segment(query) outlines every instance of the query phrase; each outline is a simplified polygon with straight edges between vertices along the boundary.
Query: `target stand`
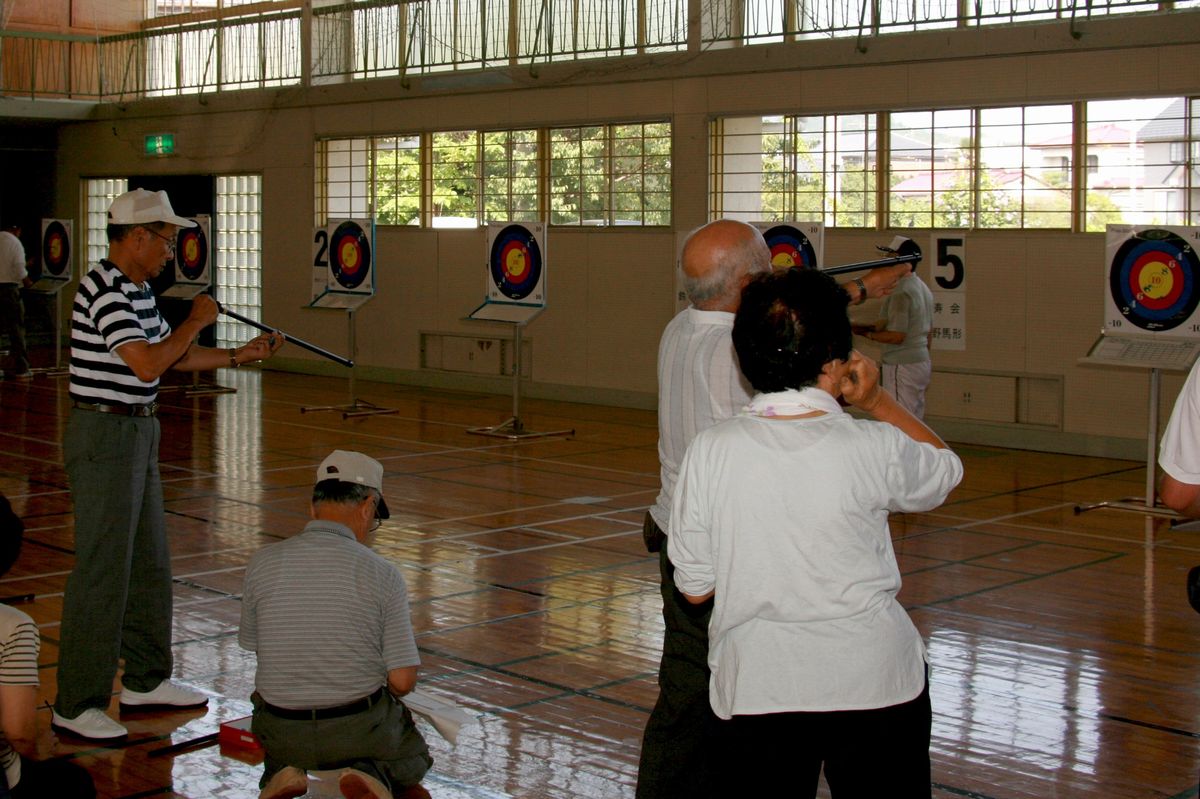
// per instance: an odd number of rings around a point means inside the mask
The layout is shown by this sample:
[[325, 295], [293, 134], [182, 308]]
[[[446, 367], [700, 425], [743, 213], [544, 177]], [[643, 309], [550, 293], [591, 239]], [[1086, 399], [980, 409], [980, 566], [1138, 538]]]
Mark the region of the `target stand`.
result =
[[31, 371], [36, 375], [58, 377], [67, 375], [69, 370], [62, 360], [62, 290], [71, 280], [72, 237], [73, 221], [68, 219], [41, 219], [42, 235], [40, 253], [42, 270], [39, 278], [28, 290], [52, 297], [55, 356], [55, 365], [51, 367], [32, 367]]
[[1170, 228], [1109, 225], [1106, 232], [1107, 272], [1105, 278], [1105, 320], [1100, 335], [1086, 356], [1077, 361], [1082, 365], [1149, 370], [1149, 384], [1145, 500], [1133, 497], [1074, 507], [1076, 514], [1098, 509], [1122, 510], [1158, 517], [1178, 518], [1178, 514], [1156, 504], [1156, 476], [1159, 417], [1158, 410], [1162, 371], [1189, 371], [1200, 355], [1200, 262], [1195, 249], [1200, 236], [1200, 228]]
[[[340, 412], [343, 419], [371, 416], [397, 414], [400, 410], [380, 406], [356, 396], [355, 367], [352, 363], [349, 367], [348, 384], [349, 402], [345, 404], [318, 406], [304, 406], [300, 408], [300, 413], [325, 412]], [[344, 308], [347, 313], [348, 335], [348, 353], [351, 360], [357, 357], [355, 312], [358, 306], [348, 306], [335, 303], [344, 303], [346, 298], [333, 298], [330, 305], [319, 305], [315, 302], [308, 307]], [[362, 298], [360, 305], [368, 300], [371, 296], [355, 295]]]
[[534, 438], [574, 435], [574, 429], [539, 432], [526, 429], [520, 415], [522, 359], [522, 337], [524, 327], [543, 311], [543, 307], [496, 302], [485, 302], [468, 315], [467, 320], [509, 324], [513, 331], [512, 389], [512, 415], [498, 425], [483, 427], [470, 428], [466, 431], [471, 434], [514, 440]]
[[495, 426], [469, 428], [468, 433], [512, 440], [529, 438], [573, 435], [574, 429], [539, 432], [527, 430], [520, 416], [523, 334], [524, 327], [541, 313], [546, 305], [548, 268], [546, 260], [545, 225], [540, 222], [510, 222], [497, 221], [488, 223], [485, 250], [485, 301], [467, 316], [465, 320], [499, 323], [511, 326], [513, 334], [512, 385], [512, 416]]
[[374, 262], [374, 223], [367, 219], [332, 220], [326, 227], [316, 228], [313, 234], [312, 299], [307, 308], [343, 310], [347, 313], [349, 361], [343, 363], [349, 367], [348, 384], [349, 402], [345, 404], [301, 407], [300, 413], [323, 412], [339, 412], [343, 419], [369, 416], [398, 414], [398, 409], [386, 408], [357, 397], [354, 361], [357, 355], [355, 311], [374, 297], [376, 286], [376, 266]]

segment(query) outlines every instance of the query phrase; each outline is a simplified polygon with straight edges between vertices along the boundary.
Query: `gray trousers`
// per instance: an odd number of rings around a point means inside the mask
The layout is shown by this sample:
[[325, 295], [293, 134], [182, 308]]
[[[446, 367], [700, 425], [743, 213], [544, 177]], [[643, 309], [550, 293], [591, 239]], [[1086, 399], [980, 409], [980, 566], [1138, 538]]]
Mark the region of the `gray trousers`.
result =
[[260, 740], [265, 751], [264, 770], [260, 783], [261, 788], [283, 767], [291, 766], [306, 770], [353, 768], [373, 776], [394, 792], [419, 783], [433, 762], [423, 738], [415, 726], [410, 712], [403, 704], [385, 691], [385, 696], [367, 711], [338, 718], [312, 721], [279, 718], [265, 709], [257, 692], [251, 696], [254, 707], [252, 731]]
[[9, 357], [14, 373], [22, 373], [28, 371], [30, 367], [25, 340], [23, 307], [19, 287], [13, 284], [2, 284], [0, 288], [0, 332], [7, 334]]
[[134, 691], [150, 691], [171, 674], [172, 581], [158, 464], [160, 429], [156, 417], [136, 418], [73, 409], [64, 438], [64, 454], [74, 502], [76, 564], [67, 582], [62, 616], [56, 709], [65, 718], [74, 718], [88, 708], [108, 708], [119, 658], [124, 658], [123, 684]]

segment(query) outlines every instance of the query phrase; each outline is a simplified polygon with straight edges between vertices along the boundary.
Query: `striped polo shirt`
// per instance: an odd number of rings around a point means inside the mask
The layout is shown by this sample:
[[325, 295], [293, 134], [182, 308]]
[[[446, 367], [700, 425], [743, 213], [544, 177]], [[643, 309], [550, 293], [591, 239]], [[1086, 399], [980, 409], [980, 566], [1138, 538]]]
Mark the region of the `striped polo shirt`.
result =
[[82, 402], [137, 404], [149, 403], [156, 400], [158, 381], [142, 382], [116, 352], [121, 345], [139, 340], [155, 344], [170, 335], [170, 328], [158, 310], [153, 293], [148, 284], [136, 285], [111, 262], [103, 259], [81, 279], [74, 301], [71, 327], [70, 380], [69, 396]]
[[238, 644], [257, 653], [256, 689], [269, 704], [292, 709], [316, 709], [347, 704], [370, 694], [385, 684], [389, 670], [419, 665], [420, 661], [413, 634], [405, 581], [397, 566], [357, 541], [349, 527], [327, 520], [313, 520], [300, 534], [256, 552], [246, 568]]
[[[0, 685], [17, 686], [37, 686], [39, 682], [37, 663], [40, 645], [38, 629], [30, 617], [24, 613], [7, 605], [0, 604]], [[20, 760], [8, 741], [0, 736], [0, 768], [4, 768], [9, 786], [16, 786], [20, 778]]]

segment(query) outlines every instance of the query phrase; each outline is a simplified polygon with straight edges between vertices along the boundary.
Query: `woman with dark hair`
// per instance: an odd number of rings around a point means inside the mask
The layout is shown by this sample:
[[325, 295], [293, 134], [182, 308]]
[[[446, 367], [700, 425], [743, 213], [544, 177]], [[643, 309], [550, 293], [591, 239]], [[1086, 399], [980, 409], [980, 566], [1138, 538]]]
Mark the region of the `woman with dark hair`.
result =
[[[74, 799], [90, 799], [96, 795], [91, 777], [81, 766], [69, 761], [38, 760], [38, 741], [36, 717], [40, 639], [36, 625], [28, 615], [6, 604], [0, 603], [0, 797]], [[0, 575], [5, 574], [17, 559], [23, 538], [24, 525], [4, 495], [0, 494]]]
[[[924, 511], [939, 506], [962, 477], [961, 461], [935, 434], [879, 387], [877, 367], [852, 350], [846, 294], [830, 277], [814, 270], [793, 270], [756, 277], [745, 287], [732, 337], [743, 373], [758, 392], [744, 412], [698, 435], [684, 457], [674, 495], [668, 545], [677, 587], [693, 603], [715, 598], [710, 628], [710, 700], [717, 715], [730, 720], [728, 748], [739, 795], [779, 795], [780, 784], [796, 786], [789, 795], [815, 796], [822, 765], [833, 797], [930, 796], [930, 712], [924, 642], [896, 597], [901, 582], [888, 527], [888, 513]], [[838, 396], [875, 419], [858, 420], [842, 411]]]

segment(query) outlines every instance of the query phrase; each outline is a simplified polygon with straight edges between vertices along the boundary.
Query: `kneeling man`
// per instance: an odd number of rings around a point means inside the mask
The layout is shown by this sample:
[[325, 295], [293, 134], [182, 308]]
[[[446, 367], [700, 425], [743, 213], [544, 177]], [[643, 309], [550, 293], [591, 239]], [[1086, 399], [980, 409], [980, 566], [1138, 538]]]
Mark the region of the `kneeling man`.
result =
[[264, 548], [252, 557], [245, 576], [239, 644], [258, 654], [252, 730], [262, 742], [265, 752], [261, 799], [287, 799], [307, 792], [306, 770], [344, 769], [338, 784], [344, 796], [356, 799], [429, 796], [418, 784], [433, 762], [411, 715], [399, 698], [415, 687], [419, 658], [413, 635], [405, 581], [396, 566], [368, 548], [369, 536], [389, 514], [382, 493], [383, 465], [360, 453], [336, 450], [319, 466], [311, 504], [312, 520], [296, 537]]

